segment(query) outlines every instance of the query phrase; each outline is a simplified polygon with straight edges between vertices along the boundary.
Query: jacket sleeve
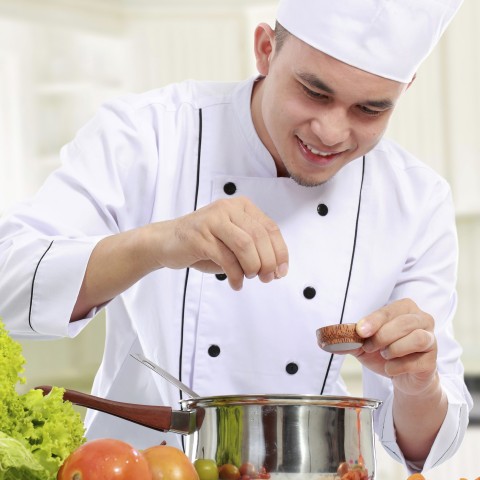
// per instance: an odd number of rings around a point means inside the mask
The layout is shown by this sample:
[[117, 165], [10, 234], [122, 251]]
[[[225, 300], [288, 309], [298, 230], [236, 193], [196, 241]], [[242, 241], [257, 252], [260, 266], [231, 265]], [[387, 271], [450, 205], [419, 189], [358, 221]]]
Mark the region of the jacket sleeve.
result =
[[384, 377], [379, 377], [364, 368], [364, 390], [367, 396], [383, 399], [383, 404], [376, 414], [376, 432], [381, 442], [389, 454], [398, 461], [403, 462], [410, 471], [428, 470], [440, 464], [452, 456], [460, 446], [468, 424], [469, 411], [472, 407], [472, 400], [463, 380], [463, 366], [461, 362], [462, 349], [453, 336], [453, 322], [457, 305], [457, 296], [455, 287], [458, 251], [454, 210], [449, 187], [442, 181], [437, 184], [426, 204], [419, 230], [389, 302], [405, 298], [412, 298], [422, 310], [432, 315], [435, 321], [435, 331], [438, 347], [437, 366], [443, 389], [448, 399], [448, 412], [424, 465], [418, 465], [407, 463], [396, 441], [392, 411], [393, 399], [393, 389], [390, 380]]
[[158, 160], [157, 143], [152, 128], [142, 118], [143, 108], [134, 108], [126, 101], [122, 99], [103, 106], [98, 113], [61, 152], [62, 166], [50, 175], [36, 195], [27, 201], [13, 207], [0, 221], [0, 314], [12, 335], [19, 337], [41, 336], [47, 338], [75, 336], [96, 313], [96, 309], [90, 312], [84, 320], [69, 322], [91, 253], [98, 241], [106, 236], [142, 225], [150, 220]]

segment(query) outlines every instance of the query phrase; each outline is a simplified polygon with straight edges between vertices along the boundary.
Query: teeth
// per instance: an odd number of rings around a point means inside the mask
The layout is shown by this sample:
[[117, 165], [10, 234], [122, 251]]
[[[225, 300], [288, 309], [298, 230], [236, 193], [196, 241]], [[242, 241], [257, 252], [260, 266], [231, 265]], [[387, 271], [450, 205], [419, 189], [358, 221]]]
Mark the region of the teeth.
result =
[[328, 152], [322, 152], [306, 144], [304, 144], [308, 150], [309, 150], [316, 155], [318, 155], [324, 157], [332, 155], [334, 153]]

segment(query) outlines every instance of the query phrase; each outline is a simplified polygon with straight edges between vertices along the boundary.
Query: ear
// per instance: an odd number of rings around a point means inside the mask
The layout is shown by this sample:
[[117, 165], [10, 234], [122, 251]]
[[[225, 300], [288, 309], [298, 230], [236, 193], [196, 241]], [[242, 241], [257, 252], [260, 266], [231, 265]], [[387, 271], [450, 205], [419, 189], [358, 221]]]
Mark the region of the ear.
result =
[[273, 29], [266, 23], [262, 23], [257, 26], [254, 35], [254, 48], [257, 70], [262, 76], [266, 76], [269, 70], [270, 62], [274, 49], [275, 34]]

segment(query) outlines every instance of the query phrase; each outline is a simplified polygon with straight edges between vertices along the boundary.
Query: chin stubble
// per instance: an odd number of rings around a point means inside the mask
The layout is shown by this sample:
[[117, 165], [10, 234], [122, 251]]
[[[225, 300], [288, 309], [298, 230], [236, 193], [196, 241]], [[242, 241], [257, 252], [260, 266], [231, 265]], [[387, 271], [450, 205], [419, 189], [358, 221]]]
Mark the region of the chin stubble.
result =
[[318, 181], [310, 181], [307, 179], [299, 177], [297, 175], [289, 173], [289, 177], [293, 180], [299, 185], [303, 187], [316, 187], [324, 184], [328, 182], [330, 180]]

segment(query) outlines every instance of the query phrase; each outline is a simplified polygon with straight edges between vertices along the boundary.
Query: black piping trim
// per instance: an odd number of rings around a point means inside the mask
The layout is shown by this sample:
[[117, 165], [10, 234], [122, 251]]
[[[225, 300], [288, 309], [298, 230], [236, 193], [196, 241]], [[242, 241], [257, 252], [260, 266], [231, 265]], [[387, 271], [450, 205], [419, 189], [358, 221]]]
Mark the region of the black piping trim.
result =
[[[181, 335], [180, 342], [179, 365], [179, 372], [178, 376], [180, 381], [182, 381], [183, 351], [184, 330], [185, 316], [186, 295], [189, 275], [190, 268], [187, 268], [186, 271], [183, 294], [182, 307]], [[180, 398], [181, 400], [183, 397], [182, 392], [183, 391], [179, 390]]]
[[402, 460], [400, 456], [392, 449], [387, 445], [383, 444], [382, 444], [384, 447], [386, 449], [393, 455], [397, 458], [397, 460], [401, 462]]
[[29, 325], [32, 330], [32, 331], [36, 332], [32, 325], [31, 318], [32, 313], [33, 297], [35, 280], [37, 272], [41, 262], [54, 243], [53, 239], [50, 244], [46, 250], [42, 255], [39, 260], [35, 268], [35, 269], [32, 280], [31, 291], [30, 303], [29, 308], [28, 321]]
[[460, 431], [461, 416], [462, 412], [462, 407], [460, 407], [459, 413], [459, 417], [458, 421], [459, 421], [457, 430], [454, 438], [451, 443], [445, 451], [437, 460], [432, 466], [432, 468], [436, 467], [444, 461], [444, 458], [449, 452], [457, 441]]
[[[362, 196], [363, 187], [365, 172], [365, 165], [366, 163], [365, 156], [363, 156], [362, 170], [362, 174], [359, 195], [355, 229], [352, 251], [350, 266], [346, 288], [344, 298], [340, 320], [339, 324], [342, 324], [345, 310], [346, 304], [352, 273], [357, 241], [358, 230]], [[331, 367], [334, 355], [335, 354], [331, 354], [322, 386], [321, 390], [320, 395], [323, 395], [325, 388], [327, 380]]]
[[[185, 313], [186, 297], [188, 282], [190, 268], [187, 268], [185, 278], [182, 306], [181, 333], [180, 343], [179, 364], [179, 370], [178, 377], [181, 382], [182, 380], [183, 354], [184, 331], [185, 321]], [[202, 135], [202, 129], [203, 125], [202, 118], [202, 109], [199, 109], [199, 135], [198, 142], [197, 165], [196, 185], [194, 205], [194, 211], [197, 207], [199, 187], [200, 169], [201, 157]], [[183, 398], [181, 390], [179, 390], [180, 398], [181, 400]]]
[[[182, 381], [183, 351], [184, 332], [185, 314], [186, 295], [188, 282], [189, 273], [190, 269], [187, 267], [186, 272], [184, 286], [182, 305], [181, 335], [180, 341], [179, 364], [179, 374], [178, 376], [180, 381]], [[182, 435], [181, 438], [182, 447], [184, 452], [186, 451], [186, 447], [184, 439], [184, 435]], [[183, 398], [183, 392], [179, 389], [179, 395], [181, 401]]]
[[202, 109], [200, 109], [199, 112], [199, 131], [198, 148], [197, 165], [196, 188], [195, 195], [194, 210], [198, 209], [197, 208], [198, 197], [199, 187], [200, 172], [201, 154], [202, 140], [203, 124]]
[[[184, 329], [185, 325], [185, 313], [186, 297], [188, 282], [190, 268], [187, 268], [185, 278], [182, 306], [181, 333], [180, 341], [179, 364], [179, 370], [178, 377], [181, 382], [182, 380], [183, 356]], [[199, 186], [200, 170], [201, 156], [202, 136], [203, 124], [202, 109], [199, 109], [199, 134], [198, 143], [197, 166], [196, 184], [194, 206], [194, 212], [197, 208]], [[185, 451], [185, 447], [184, 436], [182, 435], [181, 441], [183, 450]], [[184, 398], [181, 390], [179, 390], [180, 400]]]

